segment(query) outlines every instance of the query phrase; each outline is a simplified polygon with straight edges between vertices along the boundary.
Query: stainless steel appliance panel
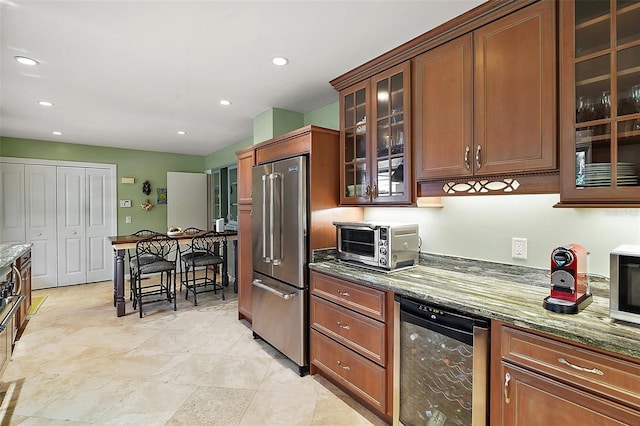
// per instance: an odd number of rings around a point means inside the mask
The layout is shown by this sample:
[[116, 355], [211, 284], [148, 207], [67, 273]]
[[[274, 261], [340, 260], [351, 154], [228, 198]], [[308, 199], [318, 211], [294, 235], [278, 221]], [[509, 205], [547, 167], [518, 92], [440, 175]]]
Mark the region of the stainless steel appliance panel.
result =
[[253, 260], [254, 270], [300, 288], [306, 287], [305, 279], [307, 219], [306, 158], [296, 157], [268, 164], [253, 167]]
[[258, 273], [254, 273], [253, 290], [253, 315], [252, 328], [254, 333], [261, 337], [301, 367], [307, 364], [307, 328], [304, 324], [307, 310], [307, 290], [297, 288], [280, 282]]

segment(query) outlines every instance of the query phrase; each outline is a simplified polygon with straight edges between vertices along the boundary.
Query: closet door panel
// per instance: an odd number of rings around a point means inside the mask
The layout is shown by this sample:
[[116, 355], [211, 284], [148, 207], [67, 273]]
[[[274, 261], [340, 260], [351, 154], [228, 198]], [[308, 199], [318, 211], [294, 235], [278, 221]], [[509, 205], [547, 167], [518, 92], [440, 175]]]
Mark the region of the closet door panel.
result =
[[57, 209], [58, 251], [58, 286], [86, 283], [86, 258], [86, 232], [85, 228], [86, 218], [85, 210], [86, 202], [85, 169], [70, 167], [57, 167], [57, 196], [58, 200]]
[[0, 189], [2, 192], [2, 204], [0, 208], [0, 233], [1, 242], [8, 243], [25, 243], [24, 198], [24, 164], [1, 163], [0, 166]]
[[86, 168], [87, 194], [86, 228], [87, 244], [87, 282], [103, 281], [112, 279], [113, 265], [113, 255], [110, 243], [106, 237], [116, 234], [112, 226], [114, 219], [113, 203], [114, 197], [110, 180], [111, 175], [108, 169]]
[[32, 242], [32, 289], [38, 289], [57, 286], [57, 240], [56, 207], [56, 166], [26, 164], [25, 169], [26, 228], [27, 241]]

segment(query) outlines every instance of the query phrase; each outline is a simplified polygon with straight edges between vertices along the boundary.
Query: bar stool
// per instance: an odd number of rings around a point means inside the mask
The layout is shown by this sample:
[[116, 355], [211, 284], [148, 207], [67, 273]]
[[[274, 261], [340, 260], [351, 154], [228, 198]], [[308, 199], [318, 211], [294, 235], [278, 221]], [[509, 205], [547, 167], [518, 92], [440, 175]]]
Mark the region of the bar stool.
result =
[[[133, 308], [138, 307], [141, 319], [143, 315], [143, 304], [166, 300], [173, 303], [173, 309], [177, 311], [176, 290], [176, 268], [177, 260], [180, 255], [178, 241], [162, 234], [158, 234], [139, 240], [136, 244], [136, 255], [132, 260], [134, 293]], [[160, 281], [142, 285], [143, 275], [156, 274], [160, 273]], [[164, 280], [166, 276], [166, 284]], [[146, 301], [143, 299], [151, 299]]]
[[[226, 258], [218, 253], [222, 247], [222, 253], [226, 253], [226, 237], [213, 231], [209, 231], [193, 237], [186, 253], [181, 254], [182, 269], [185, 275], [181, 275], [181, 288], [183, 283], [186, 288], [185, 299], [187, 299], [190, 291], [193, 293], [193, 303], [197, 307], [197, 294], [209, 291], [216, 293], [220, 289], [222, 296], [222, 300], [225, 300], [224, 289], [224, 277], [221, 277], [221, 284], [216, 283], [217, 265], [223, 264], [223, 275], [226, 271]], [[204, 277], [196, 277], [196, 269], [204, 267]], [[209, 279], [209, 267], [214, 265], [213, 272], [213, 277]], [[189, 278], [189, 270], [191, 270], [191, 278]]]
[[[133, 278], [132, 258], [135, 257], [135, 249], [127, 249], [127, 260], [128, 260], [130, 275], [129, 273], [130, 289], [130, 300], [133, 300], [134, 292]], [[150, 230], [145, 229], [134, 232], [132, 235], [137, 237], [146, 238], [154, 235], [158, 235], [160, 233]]]

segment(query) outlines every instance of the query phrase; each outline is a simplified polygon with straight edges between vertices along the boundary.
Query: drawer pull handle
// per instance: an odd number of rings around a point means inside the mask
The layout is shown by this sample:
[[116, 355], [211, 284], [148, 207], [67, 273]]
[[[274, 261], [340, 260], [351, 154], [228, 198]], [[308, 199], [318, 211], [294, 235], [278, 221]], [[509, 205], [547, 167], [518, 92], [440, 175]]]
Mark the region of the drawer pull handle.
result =
[[504, 390], [504, 399], [506, 404], [509, 404], [510, 402], [509, 391], [508, 389], [509, 383], [511, 379], [510, 373], [507, 372], [505, 375]]
[[478, 145], [477, 147], [475, 159], [476, 159], [476, 164], [477, 170], [480, 170], [481, 166], [481, 145]]
[[341, 368], [346, 370], [350, 370], [351, 369], [350, 366], [344, 364], [343, 365], [339, 359], [337, 362], [337, 365]]
[[350, 330], [350, 326], [348, 325], [342, 324], [341, 322], [337, 322], [338, 327], [343, 329], [346, 330]]
[[587, 368], [576, 365], [570, 362], [563, 357], [560, 357], [556, 360], [561, 363], [579, 371], [581, 371], [591, 373], [602, 376], [604, 375], [604, 372], [597, 368]]
[[469, 156], [470, 148], [468, 145], [465, 150], [464, 159], [464, 163], [467, 170], [470, 170]]
[[347, 292], [343, 292], [343, 291], [339, 289], [338, 288], [337, 293], [340, 295], [344, 297], [349, 297], [350, 295], [351, 294]]

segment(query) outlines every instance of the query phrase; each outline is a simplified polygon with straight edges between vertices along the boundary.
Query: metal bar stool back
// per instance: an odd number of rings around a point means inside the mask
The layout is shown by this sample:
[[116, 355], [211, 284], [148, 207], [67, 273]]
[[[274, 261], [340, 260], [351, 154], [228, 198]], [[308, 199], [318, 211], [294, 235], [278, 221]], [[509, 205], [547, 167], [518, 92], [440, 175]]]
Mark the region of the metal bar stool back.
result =
[[[127, 249], [127, 258], [129, 266], [130, 296], [130, 300], [133, 300], [134, 292], [133, 275], [132, 260], [135, 256], [135, 249]], [[155, 235], [160, 234], [157, 232], [152, 230], [142, 229], [144, 230], [139, 230], [130, 235], [138, 237], [145, 238]]]
[[[133, 305], [134, 309], [138, 308], [140, 317], [143, 317], [143, 304], [166, 300], [173, 303], [174, 312], [177, 308], [176, 296], [176, 266], [179, 255], [179, 248], [178, 241], [162, 234], [158, 234], [138, 241], [136, 245], [136, 256], [132, 259], [133, 269], [134, 296]], [[149, 284], [142, 286], [143, 275], [159, 274], [159, 281], [150, 278]]]
[[[189, 292], [193, 292], [193, 302], [197, 307], [197, 294], [205, 292], [212, 291], [216, 294], [218, 290], [221, 292], [222, 300], [225, 300], [223, 276], [218, 284], [217, 280], [217, 265], [222, 264], [222, 275], [226, 273], [226, 256], [225, 258], [227, 240], [224, 235], [220, 235], [213, 231], [208, 231], [193, 237], [190, 246], [190, 252], [181, 255], [182, 267], [185, 272], [183, 279], [183, 283], [186, 287], [185, 299], [188, 299]], [[196, 269], [204, 269], [204, 276], [197, 276]], [[213, 266], [212, 271], [212, 277], [209, 277], [210, 267]], [[188, 276], [191, 271], [191, 277]]]

